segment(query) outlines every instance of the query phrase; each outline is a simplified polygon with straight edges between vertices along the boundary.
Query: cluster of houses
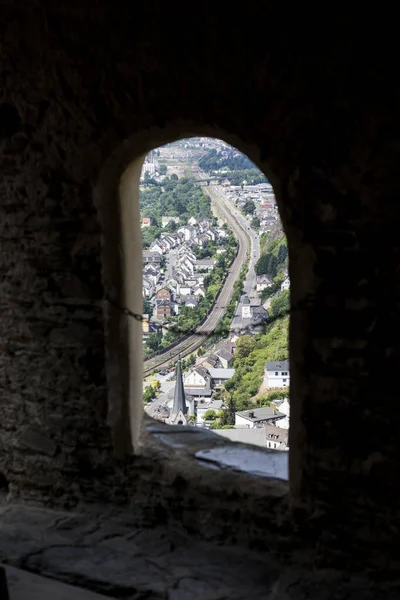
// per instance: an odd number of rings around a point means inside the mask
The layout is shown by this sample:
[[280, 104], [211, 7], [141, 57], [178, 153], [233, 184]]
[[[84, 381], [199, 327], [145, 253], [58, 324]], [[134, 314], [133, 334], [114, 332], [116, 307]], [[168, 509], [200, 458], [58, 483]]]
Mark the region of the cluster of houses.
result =
[[252, 200], [256, 207], [254, 214], [247, 216], [250, 221], [255, 215], [260, 221], [259, 233], [267, 232], [271, 230], [272, 226], [280, 219], [274, 193], [272, 187], [268, 182], [256, 185], [248, 186], [231, 186], [227, 196], [230, 200], [234, 202], [238, 208], [242, 209], [248, 200]]
[[[224, 228], [213, 226], [213, 220], [206, 218], [196, 219], [192, 216], [186, 225], [182, 225], [172, 232], [163, 232], [151, 245], [148, 250], [143, 250], [143, 270], [142, 291], [143, 297], [149, 300], [153, 307], [153, 313], [150, 317], [150, 323], [144, 332], [144, 339], [170, 316], [179, 315], [179, 309], [183, 306], [193, 308], [197, 306], [200, 298], [205, 296], [204, 279], [215, 267], [217, 259], [213, 258], [197, 259], [194, 250], [198, 248], [204, 248], [211, 242], [217, 242], [222, 246], [216, 250], [218, 255], [226, 251], [221, 244], [228, 234]], [[179, 217], [162, 217], [163, 228], [173, 221], [178, 225]], [[148, 225], [142, 222], [142, 226]]]
[[250, 335], [252, 336], [262, 332], [264, 325], [269, 319], [269, 312], [263, 307], [261, 299], [257, 297], [250, 297], [246, 294], [243, 294], [239, 302], [239, 304], [231, 324], [232, 340], [235, 341], [242, 335]]
[[[197, 358], [197, 363], [186, 375], [182, 374], [179, 362], [172, 406], [163, 408], [162, 420], [170, 424], [189, 425], [209, 428], [213, 420], [208, 420], [209, 410], [217, 413], [225, 408], [223, 401], [215, 392], [234, 376], [235, 370], [232, 366], [234, 355], [235, 343], [229, 340], [222, 340], [215, 348], [214, 352], [206, 357]], [[288, 398], [273, 401], [270, 406], [249, 409], [235, 413], [235, 426], [230, 429], [216, 429], [215, 432], [233, 441], [251, 444], [274, 450], [289, 450], [288, 436], [290, 421], [290, 403]], [[262, 386], [263, 392], [267, 393], [272, 389], [289, 387], [290, 381], [289, 361], [268, 361], [265, 366], [264, 378]]]

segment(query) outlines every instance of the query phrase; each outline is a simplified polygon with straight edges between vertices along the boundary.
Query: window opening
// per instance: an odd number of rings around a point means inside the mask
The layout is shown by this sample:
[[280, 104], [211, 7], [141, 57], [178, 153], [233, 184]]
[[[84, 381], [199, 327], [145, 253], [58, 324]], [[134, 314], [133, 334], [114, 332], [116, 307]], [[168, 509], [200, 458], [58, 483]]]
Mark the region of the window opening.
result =
[[262, 172], [243, 154], [223, 141], [212, 138], [188, 138], [154, 149], [145, 158], [140, 179], [140, 221], [142, 236], [143, 279], [142, 284], [143, 308], [142, 332], [144, 360], [143, 400], [145, 411], [153, 418], [167, 423], [208, 428], [232, 440], [272, 447], [267, 438], [280, 439], [268, 430], [275, 428], [288, 431], [290, 418], [288, 336], [290, 280], [288, 274], [288, 250], [272, 186]]

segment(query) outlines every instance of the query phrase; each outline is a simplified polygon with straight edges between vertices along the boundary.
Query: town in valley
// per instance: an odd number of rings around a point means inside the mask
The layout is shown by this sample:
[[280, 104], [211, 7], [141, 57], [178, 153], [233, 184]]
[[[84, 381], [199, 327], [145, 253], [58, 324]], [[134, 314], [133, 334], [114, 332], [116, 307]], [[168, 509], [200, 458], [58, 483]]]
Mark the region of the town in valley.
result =
[[208, 428], [232, 441], [247, 443], [273, 450], [287, 451], [290, 414], [290, 371], [288, 353], [289, 296], [288, 250], [272, 186], [262, 172], [244, 155], [221, 140], [210, 138], [189, 138], [155, 149], [146, 158], [142, 171], [140, 186], [140, 200], [143, 253], [143, 338], [144, 364], [143, 401], [147, 413], [155, 419], [173, 425]]

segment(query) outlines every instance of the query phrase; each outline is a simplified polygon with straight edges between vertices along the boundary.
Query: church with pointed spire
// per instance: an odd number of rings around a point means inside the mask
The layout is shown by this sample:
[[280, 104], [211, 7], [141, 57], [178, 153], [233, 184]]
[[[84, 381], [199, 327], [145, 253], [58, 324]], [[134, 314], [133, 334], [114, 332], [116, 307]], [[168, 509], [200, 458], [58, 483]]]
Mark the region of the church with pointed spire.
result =
[[190, 419], [189, 410], [186, 401], [184, 388], [182, 374], [181, 361], [181, 357], [179, 356], [176, 369], [176, 384], [175, 388], [173, 406], [169, 416], [168, 423], [172, 425], [189, 425]]

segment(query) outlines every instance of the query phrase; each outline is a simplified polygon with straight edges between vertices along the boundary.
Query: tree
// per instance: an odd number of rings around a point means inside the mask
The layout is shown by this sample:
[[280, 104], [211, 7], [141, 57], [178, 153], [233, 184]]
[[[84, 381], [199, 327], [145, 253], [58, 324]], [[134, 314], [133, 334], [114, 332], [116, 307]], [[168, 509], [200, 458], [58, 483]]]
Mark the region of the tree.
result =
[[150, 302], [147, 298], [144, 298], [143, 301], [143, 314], [151, 315], [153, 311], [152, 306]]
[[256, 341], [253, 337], [248, 335], [244, 335], [239, 338], [236, 343], [235, 358], [241, 360], [247, 358], [251, 352], [255, 349], [256, 345]]
[[205, 413], [203, 417], [204, 420], [208, 420], [213, 421], [217, 418], [217, 414], [214, 410], [210, 409], [208, 409]]
[[283, 290], [271, 301], [270, 310], [271, 315], [276, 318], [288, 314], [290, 310], [290, 290]]
[[262, 275], [267, 273], [268, 259], [268, 255], [266, 254], [262, 254], [257, 262], [255, 266], [255, 270], [257, 275]]
[[155, 333], [150, 333], [146, 342], [148, 348], [152, 350], [152, 351], [156, 351], [160, 349], [161, 344], [162, 340], [162, 335], [161, 330], [160, 330]]
[[249, 199], [249, 200], [246, 201], [243, 207], [243, 212], [246, 214], [253, 214], [255, 211], [256, 207], [254, 201], [253, 201]]
[[172, 233], [176, 231], [177, 227], [177, 223], [174, 221], [170, 221], [167, 225], [165, 229], [169, 232], [171, 232]]
[[288, 250], [287, 245], [283, 243], [279, 246], [278, 255], [278, 261], [280, 264], [284, 263], [288, 255]]
[[156, 392], [153, 386], [151, 385], [150, 385], [144, 390], [143, 397], [143, 401], [146, 403], [150, 402], [152, 399], [156, 397]]
[[158, 169], [160, 175], [163, 176], [165, 176], [167, 173], [167, 166], [165, 164], [161, 164], [163, 165], [160, 165], [159, 170]]
[[261, 223], [259, 218], [255, 216], [252, 220], [251, 222], [251, 226], [253, 229], [257, 229], [259, 228]]

